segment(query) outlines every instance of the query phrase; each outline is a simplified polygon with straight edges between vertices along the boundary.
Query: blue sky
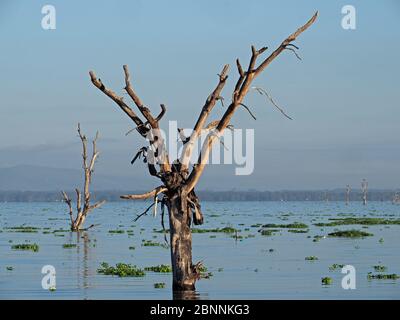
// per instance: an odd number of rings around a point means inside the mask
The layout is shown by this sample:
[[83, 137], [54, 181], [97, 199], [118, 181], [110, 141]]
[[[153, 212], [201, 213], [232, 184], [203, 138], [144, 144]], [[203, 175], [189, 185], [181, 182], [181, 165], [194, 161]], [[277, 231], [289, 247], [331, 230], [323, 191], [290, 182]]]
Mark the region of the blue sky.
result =
[[[90, 68], [111, 88], [122, 94], [123, 81], [122, 64], [129, 64], [135, 87], [145, 103], [158, 112], [159, 104], [164, 103], [169, 107], [165, 119], [178, 120], [180, 127], [192, 127], [203, 103], [217, 81], [216, 75], [225, 63], [233, 64], [238, 56], [245, 65], [250, 55], [250, 45], [275, 47], [287, 36], [306, 21], [318, 9], [320, 13], [319, 20], [296, 41], [302, 61], [297, 60], [290, 52], [282, 54], [254, 83], [268, 89], [295, 121], [286, 120], [260, 97], [253, 93], [246, 99], [258, 119], [254, 122], [245, 111], [239, 110], [232, 121], [236, 128], [255, 128], [255, 174], [245, 177], [235, 177], [232, 166], [209, 167], [201, 182], [200, 188], [229, 189], [235, 186], [240, 189], [308, 189], [341, 187], [348, 183], [357, 187], [363, 177], [367, 177], [372, 188], [399, 188], [400, 167], [399, 134], [400, 4], [394, 0], [378, 1], [80, 1], [5, 1], [0, 2], [0, 36], [2, 40], [0, 60], [0, 78], [1, 88], [0, 167], [19, 165], [38, 165], [65, 168], [80, 168], [79, 145], [75, 132], [76, 123], [80, 121], [87, 135], [99, 130], [102, 138], [98, 144], [102, 152], [97, 171], [117, 176], [130, 175], [135, 182], [132, 187], [147, 188], [157, 182], [145, 176], [141, 165], [130, 166], [129, 161], [137, 148], [143, 144], [138, 135], [124, 135], [132, 126], [129, 119], [107, 98], [91, 85], [88, 75]], [[41, 7], [46, 4], [53, 4], [57, 11], [57, 30], [44, 31], [41, 27]], [[341, 7], [347, 4], [355, 5], [357, 17], [357, 30], [341, 29]], [[229, 82], [224, 91], [225, 99], [229, 98], [236, 75], [233, 67]], [[220, 107], [215, 107], [216, 117], [224, 110]]]

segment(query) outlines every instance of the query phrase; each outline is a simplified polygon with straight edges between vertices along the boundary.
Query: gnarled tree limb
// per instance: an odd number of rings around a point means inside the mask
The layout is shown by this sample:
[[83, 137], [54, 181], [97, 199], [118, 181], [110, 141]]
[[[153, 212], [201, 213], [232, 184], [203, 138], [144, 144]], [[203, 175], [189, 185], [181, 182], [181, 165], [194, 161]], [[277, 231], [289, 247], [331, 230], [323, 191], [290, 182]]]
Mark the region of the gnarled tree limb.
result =
[[188, 170], [189, 163], [195, 142], [200, 135], [205, 123], [217, 100], [220, 99], [220, 94], [225, 84], [228, 77], [227, 72], [228, 74], [229, 66], [227, 63], [223, 68], [219, 77], [219, 82], [214, 90], [207, 99], [202, 109], [194, 128], [189, 141], [185, 146], [183, 150], [181, 159], [180, 161], [182, 165], [181, 167], [181, 171]]
[[268, 48], [264, 47], [257, 51], [253, 45], [252, 48], [252, 54], [247, 72], [245, 74], [238, 60], [237, 61], [237, 65], [239, 74], [239, 78], [236, 84], [231, 103], [220, 120], [218, 126], [212, 134], [209, 134], [203, 146], [196, 165], [188, 177], [185, 187], [187, 192], [190, 192], [198, 182], [202, 174], [215, 139], [220, 137], [225, 129], [229, 124], [232, 117], [238, 106], [242, 105], [243, 100], [247, 93], [253, 80], [293, 41], [303, 32], [314, 23], [318, 15], [317, 11], [309, 21], [308, 21], [285, 39], [278, 48], [274, 51], [256, 68], [256, 63], [258, 56]]
[[113, 91], [106, 88], [99, 78], [98, 80], [95, 74], [92, 70], [89, 73], [92, 83], [114, 101], [133, 121], [136, 125], [135, 129], [145, 138], [149, 138], [149, 135], [158, 139], [155, 141], [150, 140], [150, 143], [154, 148], [159, 150], [157, 158], [157, 162], [160, 166], [161, 172], [167, 172], [171, 171], [168, 154], [167, 154], [162, 136], [159, 127], [159, 120], [162, 118], [166, 111], [165, 105], [161, 104], [161, 112], [155, 119], [152, 115], [149, 109], [145, 107], [142, 101], [136, 93], [133, 88], [130, 81], [130, 76], [128, 66], [124, 64], [123, 68], [125, 76], [125, 90], [131, 98], [139, 110], [146, 120], [147, 121], [142, 121], [139, 117], [123, 100], [123, 98], [116, 95]]
[[62, 193], [64, 202], [66, 202], [69, 208], [69, 213], [71, 224], [71, 230], [75, 231], [84, 230], [83, 225], [87, 215], [90, 211], [95, 209], [99, 207], [105, 203], [105, 201], [100, 201], [94, 204], [95, 205], [90, 205], [90, 198], [91, 196], [89, 188], [92, 174], [94, 170], [94, 166], [97, 158], [99, 154], [96, 144], [98, 137], [98, 133], [96, 133], [96, 136], [92, 142], [93, 146], [92, 156], [88, 165], [87, 161], [87, 140], [86, 136], [82, 134], [79, 122], [77, 130], [82, 143], [82, 154], [83, 162], [84, 178], [83, 201], [83, 208], [82, 205], [82, 195], [81, 191], [77, 187], [75, 190], [77, 199], [76, 208], [77, 213], [75, 220], [73, 217], [72, 201], [64, 191]]
[[167, 188], [163, 186], [160, 186], [151, 191], [143, 194], [139, 194], [121, 195], [120, 197], [121, 199], [138, 200], [142, 199], [146, 199], [157, 196], [159, 194], [168, 191], [168, 189]]

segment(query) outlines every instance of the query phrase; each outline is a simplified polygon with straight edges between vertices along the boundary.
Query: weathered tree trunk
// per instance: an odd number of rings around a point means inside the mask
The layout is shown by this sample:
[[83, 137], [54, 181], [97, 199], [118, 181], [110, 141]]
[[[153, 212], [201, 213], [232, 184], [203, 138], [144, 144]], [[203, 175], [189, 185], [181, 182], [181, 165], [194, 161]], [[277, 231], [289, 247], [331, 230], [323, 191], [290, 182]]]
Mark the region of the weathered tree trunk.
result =
[[[233, 127], [230, 123], [233, 115], [238, 108], [243, 107], [254, 117], [247, 106], [243, 102], [249, 90], [255, 89], [261, 94], [266, 95], [273, 105], [288, 118], [284, 111], [275, 103], [266, 91], [260, 88], [251, 86], [254, 79], [278, 56], [285, 51], [291, 51], [299, 58], [296, 52], [299, 48], [292, 43], [299, 35], [310, 27], [317, 20], [317, 11], [307, 22], [284, 40], [271, 54], [258, 64], [257, 59], [269, 48], [263, 47], [258, 50], [252, 45], [252, 53], [248, 68], [244, 70], [238, 59], [236, 61], [239, 77], [235, 85], [231, 100], [221, 119], [212, 121], [207, 126], [206, 122], [217, 101], [223, 102], [222, 91], [228, 77], [229, 65], [225, 65], [219, 75], [218, 84], [205, 101], [190, 137], [185, 137], [183, 130], [178, 129], [184, 147], [181, 157], [170, 163], [160, 129], [159, 123], [166, 110], [165, 105], [161, 104], [161, 113], [155, 118], [149, 108], [145, 106], [132, 87], [128, 66], [123, 66], [125, 77], [125, 90], [144, 118], [143, 121], [124, 100], [122, 96], [107, 88], [92, 70], [89, 74], [93, 85], [114, 101], [128, 116], [135, 123], [135, 127], [128, 132], [135, 130], [148, 141], [149, 145], [139, 149], [130, 164], [142, 156], [144, 162], [148, 167], [150, 175], [160, 179], [163, 183], [152, 191], [141, 194], [122, 195], [121, 198], [135, 200], [153, 198], [153, 204], [144, 212], [136, 218], [136, 220], [145, 214], [154, 205], [154, 214], [157, 214], [157, 204], [160, 200], [162, 204], [162, 218], [161, 222], [164, 229], [164, 205], [168, 207], [169, 214], [171, 257], [173, 276], [173, 291], [178, 292], [192, 292], [195, 288], [195, 281], [200, 278], [201, 263], [192, 264], [192, 236], [190, 227], [192, 222], [196, 225], [204, 223], [199, 200], [194, 190], [203, 172], [214, 143], [220, 140], [225, 129]], [[191, 160], [195, 143], [203, 132], [207, 133], [206, 141], [202, 145], [202, 149], [197, 162], [191, 167]], [[190, 296], [185, 294], [173, 296], [184, 298]], [[162, 194], [161, 200], [157, 197]]]
[[346, 205], [348, 205], [350, 200], [350, 193], [351, 189], [350, 185], [346, 185], [346, 198], [345, 202], [346, 200]]
[[[75, 189], [77, 198], [76, 205], [76, 218], [73, 217], [72, 201], [69, 197], [66, 192], [62, 191], [63, 201], [68, 205], [69, 211], [70, 221], [70, 225], [71, 231], [76, 231], [85, 230], [83, 227], [84, 223], [89, 212], [99, 207], [105, 203], [105, 201], [101, 201], [97, 202], [93, 205], [90, 205], [90, 199], [91, 195], [90, 193], [89, 186], [91, 182], [92, 174], [94, 171], [94, 166], [97, 158], [99, 154], [96, 147], [96, 143], [98, 138], [98, 133], [96, 133], [96, 136], [92, 143], [93, 145], [93, 153], [89, 165], [87, 162], [87, 140], [86, 136], [82, 134], [80, 128], [79, 122], [77, 130], [82, 143], [82, 147], [83, 151], [82, 154], [83, 160], [84, 180], [83, 209], [81, 205], [82, 200], [82, 196], [81, 191], [77, 188]], [[88, 229], [95, 225], [91, 225]]]
[[361, 185], [362, 193], [362, 197], [363, 205], [366, 205], [367, 203], [368, 184], [367, 180], [365, 179], [363, 179]]
[[188, 290], [195, 290], [195, 283], [198, 277], [197, 270], [193, 267], [192, 260], [192, 235], [190, 227], [191, 219], [189, 209], [187, 205], [187, 199], [183, 199], [181, 195], [175, 194], [166, 206], [168, 206], [169, 214], [171, 257], [173, 276], [173, 291]]

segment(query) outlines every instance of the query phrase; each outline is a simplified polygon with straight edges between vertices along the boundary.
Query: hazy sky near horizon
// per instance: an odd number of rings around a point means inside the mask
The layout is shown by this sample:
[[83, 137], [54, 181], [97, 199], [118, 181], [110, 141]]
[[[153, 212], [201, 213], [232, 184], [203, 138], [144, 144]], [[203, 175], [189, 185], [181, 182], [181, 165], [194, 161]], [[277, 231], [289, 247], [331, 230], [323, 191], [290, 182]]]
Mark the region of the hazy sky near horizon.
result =
[[[146, 104], [158, 113], [160, 103], [165, 103], [169, 109], [161, 124], [166, 128], [169, 120], [177, 120], [180, 127], [192, 128], [205, 100], [217, 82], [217, 75], [225, 63], [231, 64], [230, 79], [222, 95], [228, 100], [237, 77], [235, 59], [239, 57], [243, 65], [247, 65], [250, 54], [250, 44], [269, 47], [267, 54], [319, 10], [320, 14], [317, 22], [296, 40], [302, 61], [286, 51], [270, 65], [254, 84], [266, 88], [295, 120], [287, 120], [257, 93], [250, 93], [246, 101], [258, 119], [254, 121], [245, 110], [238, 110], [232, 121], [236, 128], [255, 128], [255, 171], [251, 176], [234, 176], [234, 166], [216, 165], [206, 169], [199, 189], [309, 189], [341, 187], [349, 183], [358, 188], [362, 178], [367, 177], [372, 188], [400, 188], [400, 130], [399, 85], [400, 63], [400, 2], [394, 0], [378, 1], [214, 1], [72, 1], [13, 1], [1, 0], [0, 5], [0, 36], [1, 40], [0, 69], [1, 96], [0, 109], [0, 168], [18, 165], [34, 165], [80, 169], [80, 143], [75, 131], [78, 120], [89, 137], [100, 130], [99, 148], [102, 152], [97, 167], [98, 174], [132, 177], [132, 189], [149, 188], [159, 182], [148, 176], [141, 162], [131, 166], [129, 161], [143, 142], [138, 134], [124, 135], [133, 125], [114, 103], [91, 84], [87, 71], [94, 70], [107, 86], [121, 95], [124, 84], [122, 65], [129, 64], [134, 87]], [[41, 9], [46, 3], [56, 7], [57, 30], [43, 30], [41, 26]], [[357, 21], [356, 30], [345, 30], [341, 27], [342, 7], [348, 4], [355, 5]], [[218, 105], [213, 119], [222, 114], [224, 108]]]

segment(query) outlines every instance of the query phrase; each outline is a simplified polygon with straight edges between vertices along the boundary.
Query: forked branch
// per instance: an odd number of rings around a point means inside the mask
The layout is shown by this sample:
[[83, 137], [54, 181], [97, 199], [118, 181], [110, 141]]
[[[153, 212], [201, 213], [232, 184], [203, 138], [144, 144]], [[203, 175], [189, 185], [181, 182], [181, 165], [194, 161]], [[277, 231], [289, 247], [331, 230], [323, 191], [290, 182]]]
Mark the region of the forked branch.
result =
[[[157, 117], [153, 117], [150, 111], [143, 103], [133, 88], [130, 79], [130, 75], [128, 66], [124, 64], [123, 68], [125, 77], [125, 90], [141, 113], [145, 119], [143, 122], [138, 115], [124, 102], [123, 98], [114, 93], [112, 90], [106, 88], [100, 79], [98, 79], [93, 71], [89, 72], [92, 83], [100, 90], [113, 100], [132, 120], [136, 125], [133, 130], [137, 130], [142, 136], [149, 140], [150, 144], [159, 152], [155, 152], [159, 155], [156, 160], [160, 167], [161, 172], [169, 172], [171, 169], [167, 152], [166, 152], [163, 139], [161, 134], [159, 131], [159, 122], [166, 112], [166, 108], [164, 104], [161, 104], [161, 112]], [[127, 134], [131, 132], [131, 129]], [[152, 140], [153, 138], [157, 139]]]
[[[198, 182], [200, 177], [202, 174], [214, 142], [219, 138], [230, 123], [231, 118], [239, 106], [243, 106], [243, 100], [247, 94], [253, 81], [263, 70], [303, 32], [313, 24], [317, 18], [319, 12], [316, 12], [307, 22], [284, 40], [281, 45], [257, 66], [256, 67], [257, 58], [268, 49], [264, 47], [258, 50], [253, 46], [251, 47], [252, 53], [247, 71], [245, 73], [238, 59], [236, 62], [239, 74], [239, 78], [235, 86], [235, 89], [232, 95], [232, 101], [219, 122], [215, 130], [209, 134], [203, 145], [197, 164], [189, 175], [185, 186], [186, 192], [190, 192]], [[201, 113], [199, 120], [202, 116]]]
[[93, 205], [90, 205], [90, 200], [91, 196], [89, 188], [91, 180], [92, 174], [94, 171], [94, 166], [99, 153], [96, 145], [98, 137], [98, 132], [92, 142], [93, 147], [92, 154], [88, 165], [87, 146], [87, 139], [85, 135], [81, 131], [80, 124], [78, 124], [77, 130], [82, 143], [82, 154], [83, 162], [84, 178], [83, 201], [83, 208], [82, 205], [82, 195], [81, 191], [77, 188], [75, 189], [76, 195], [76, 218], [73, 217], [72, 201], [64, 191], [62, 191], [63, 201], [68, 205], [71, 224], [71, 230], [76, 231], [83, 230], [83, 225], [87, 215], [89, 212], [99, 207], [105, 203], [105, 201], [101, 201], [97, 202]]

